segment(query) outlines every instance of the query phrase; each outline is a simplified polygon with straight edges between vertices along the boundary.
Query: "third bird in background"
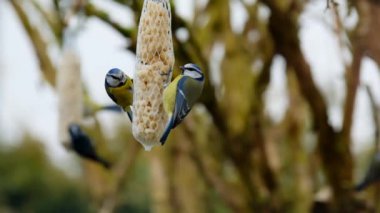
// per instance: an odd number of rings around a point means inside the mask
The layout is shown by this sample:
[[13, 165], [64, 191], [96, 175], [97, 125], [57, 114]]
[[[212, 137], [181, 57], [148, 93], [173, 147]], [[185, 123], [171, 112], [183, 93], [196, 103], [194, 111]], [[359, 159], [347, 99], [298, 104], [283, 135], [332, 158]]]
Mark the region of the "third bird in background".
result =
[[97, 162], [101, 164], [106, 168], [110, 168], [110, 163], [102, 158], [98, 156], [98, 155], [92, 142], [88, 135], [84, 132], [78, 124], [70, 124], [68, 128], [71, 140], [70, 143], [70, 148], [74, 150], [77, 154], [84, 158]]

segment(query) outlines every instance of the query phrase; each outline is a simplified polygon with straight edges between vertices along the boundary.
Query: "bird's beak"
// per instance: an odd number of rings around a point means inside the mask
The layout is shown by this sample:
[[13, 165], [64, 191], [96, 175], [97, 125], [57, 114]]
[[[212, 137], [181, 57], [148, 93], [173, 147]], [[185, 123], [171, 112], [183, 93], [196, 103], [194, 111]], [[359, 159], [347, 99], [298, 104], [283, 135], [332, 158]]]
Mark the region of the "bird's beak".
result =
[[184, 66], [180, 66], [180, 69], [182, 70], [182, 74], [185, 70], [185, 67]]

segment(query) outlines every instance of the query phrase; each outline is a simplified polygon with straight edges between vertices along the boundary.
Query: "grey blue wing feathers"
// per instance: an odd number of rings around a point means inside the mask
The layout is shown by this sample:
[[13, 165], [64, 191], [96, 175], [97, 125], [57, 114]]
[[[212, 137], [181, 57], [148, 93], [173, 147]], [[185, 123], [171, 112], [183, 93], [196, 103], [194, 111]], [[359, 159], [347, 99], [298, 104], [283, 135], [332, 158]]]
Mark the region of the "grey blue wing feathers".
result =
[[160, 144], [164, 145], [171, 130], [171, 129], [175, 128], [178, 124], [180, 124], [185, 117], [190, 112], [191, 108], [188, 104], [184, 90], [184, 84], [187, 79], [187, 77], [183, 77], [178, 83], [177, 89], [176, 91], [175, 104], [174, 111], [171, 117], [169, 118], [170, 120], [167, 124], [164, 132], [160, 139]]
[[189, 106], [188, 100], [187, 100], [184, 88], [185, 83], [188, 78], [182, 78], [178, 83], [178, 85], [176, 93], [176, 97], [175, 106], [172, 118], [173, 119], [171, 128], [175, 128], [176, 126], [182, 122], [182, 121], [190, 111], [191, 110], [191, 106]]

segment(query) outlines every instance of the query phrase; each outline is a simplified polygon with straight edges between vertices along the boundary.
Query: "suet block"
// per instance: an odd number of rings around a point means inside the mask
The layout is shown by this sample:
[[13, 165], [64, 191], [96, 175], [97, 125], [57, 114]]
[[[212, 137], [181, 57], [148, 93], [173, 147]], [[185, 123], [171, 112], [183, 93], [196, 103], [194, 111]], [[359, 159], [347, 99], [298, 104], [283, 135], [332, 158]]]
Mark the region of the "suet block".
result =
[[133, 120], [132, 131], [135, 138], [144, 146], [145, 150], [149, 150], [156, 145], [160, 145], [159, 140], [164, 130], [168, 118], [164, 110], [162, 100], [163, 92], [165, 87], [171, 80], [172, 74], [172, 70], [174, 63], [174, 55], [172, 39], [171, 22], [171, 15], [170, 4], [168, 0], [145, 0], [139, 24], [137, 43], [136, 60], [136, 68], [134, 76], [134, 81]]

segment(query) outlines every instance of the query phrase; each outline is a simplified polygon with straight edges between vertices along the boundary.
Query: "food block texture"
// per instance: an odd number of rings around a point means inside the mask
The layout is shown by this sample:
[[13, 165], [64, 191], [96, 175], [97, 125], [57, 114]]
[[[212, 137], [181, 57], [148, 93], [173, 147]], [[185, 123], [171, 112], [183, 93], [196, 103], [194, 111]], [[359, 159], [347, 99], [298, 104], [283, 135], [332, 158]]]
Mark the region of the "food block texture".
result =
[[165, 87], [171, 80], [172, 70], [174, 63], [174, 57], [171, 27], [171, 15], [170, 4], [168, 0], [145, 0], [139, 24], [137, 43], [136, 60], [136, 68], [134, 76], [134, 90], [133, 113], [133, 120], [132, 129], [134, 137], [143, 145], [146, 150], [150, 150], [154, 146], [160, 144], [159, 140], [164, 130], [167, 120], [167, 116], [164, 110], [162, 101], [163, 91]]

